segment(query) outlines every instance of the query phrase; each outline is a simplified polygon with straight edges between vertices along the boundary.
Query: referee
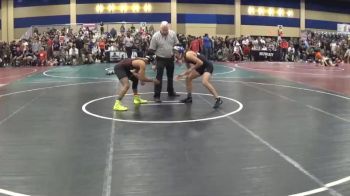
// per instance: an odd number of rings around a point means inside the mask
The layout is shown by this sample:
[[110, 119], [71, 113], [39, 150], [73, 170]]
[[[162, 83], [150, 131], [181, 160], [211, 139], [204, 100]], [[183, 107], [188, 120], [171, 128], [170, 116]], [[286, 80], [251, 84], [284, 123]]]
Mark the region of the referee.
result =
[[160, 31], [156, 32], [153, 36], [151, 40], [149, 49], [151, 53], [155, 53], [157, 63], [156, 68], [157, 72], [156, 79], [161, 82], [159, 84], [155, 84], [154, 89], [154, 98], [155, 102], [161, 102], [160, 96], [162, 89], [162, 80], [164, 69], [166, 67], [167, 81], [167, 91], [169, 97], [175, 97], [179, 96], [174, 90], [173, 84], [174, 68], [174, 58], [173, 47], [179, 43], [178, 39], [175, 32], [169, 29], [169, 25], [167, 21], [162, 21], [160, 27]]

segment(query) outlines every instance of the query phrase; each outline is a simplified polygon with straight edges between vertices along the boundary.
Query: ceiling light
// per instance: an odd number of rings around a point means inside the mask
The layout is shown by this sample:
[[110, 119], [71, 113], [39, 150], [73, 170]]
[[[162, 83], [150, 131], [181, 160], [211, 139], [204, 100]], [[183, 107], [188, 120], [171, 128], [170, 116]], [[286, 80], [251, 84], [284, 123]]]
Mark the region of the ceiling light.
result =
[[115, 10], [115, 5], [113, 4], [108, 4], [107, 10], [110, 12], [114, 12]]
[[258, 15], [264, 15], [265, 13], [265, 9], [263, 7], [259, 7], [258, 10]]
[[288, 10], [287, 13], [288, 18], [289, 17], [293, 17], [294, 15], [294, 11], [292, 10]]
[[128, 9], [128, 5], [124, 3], [120, 4], [120, 12], [124, 13], [127, 12]]
[[140, 5], [138, 3], [134, 3], [132, 6], [132, 10], [135, 14], [136, 13], [140, 12]]
[[274, 16], [275, 12], [274, 8], [269, 8], [268, 11], [268, 15], [270, 16]]
[[248, 9], [248, 14], [250, 15], [254, 15], [255, 13], [255, 8], [253, 6], [249, 6]]
[[104, 7], [103, 4], [97, 4], [95, 9], [97, 13], [101, 13], [104, 11]]
[[277, 11], [278, 16], [283, 17], [285, 14], [285, 10], [281, 8], [280, 7]]
[[144, 12], [151, 12], [152, 8], [151, 4], [149, 3], [145, 3], [143, 7]]

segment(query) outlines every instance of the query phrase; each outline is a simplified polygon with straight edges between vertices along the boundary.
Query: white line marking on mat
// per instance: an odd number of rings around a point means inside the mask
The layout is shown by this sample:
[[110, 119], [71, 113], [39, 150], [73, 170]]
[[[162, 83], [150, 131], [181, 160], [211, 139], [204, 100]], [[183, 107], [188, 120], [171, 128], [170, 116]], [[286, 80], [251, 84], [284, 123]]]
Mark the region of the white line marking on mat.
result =
[[25, 108], [30, 104], [40, 97], [42, 95], [40, 95], [36, 97], [31, 100], [22, 106], [14, 112], [2, 120], [0, 121], [0, 125], [1, 125], [5, 122], [11, 118], [19, 112]]
[[60, 76], [48, 74], [48, 72], [51, 70], [46, 70], [48, 71], [43, 72], [43, 76], [44, 75], [48, 77], [58, 78], [73, 79], [86, 79], [101, 80], [118, 80], [114, 78], [109, 78], [105, 77], [107, 78], [99, 77], [85, 77], [69, 76]]
[[154, 103], [142, 104], [142, 106], [153, 106], [168, 105], [182, 105], [185, 103], [178, 103], [180, 102], [174, 103], [169, 103], [163, 102], [165, 103]]
[[283, 95], [278, 94], [268, 90], [260, 88], [258, 88], [254, 86], [247, 84], [243, 84], [245, 85], [256, 89], [267, 93], [281, 98], [284, 99], [288, 100], [288, 101], [303, 105], [304, 106], [308, 107], [309, 109], [317, 111], [324, 114], [346, 122], [350, 123], [350, 120], [343, 118], [335, 114], [330, 113], [321, 109], [310, 105], [306, 105], [299, 102], [298, 101]]
[[[114, 141], [116, 129], [115, 131], [115, 125], [116, 121], [113, 120], [112, 123], [110, 135], [110, 140], [109, 144], [107, 157], [106, 162], [105, 174], [104, 176], [103, 189], [102, 196], [110, 196], [111, 194], [112, 175], [113, 168], [113, 164], [114, 146]], [[116, 114], [117, 113], [113, 112], [113, 119], [116, 118]]]
[[346, 122], [350, 123], [350, 120], [343, 118], [339, 116], [325, 111], [321, 109], [310, 105], [306, 105], [307, 107], [313, 110], [315, 110], [322, 113], [335, 118], [342, 120]]
[[18, 74], [4, 77], [1, 77], [0, 79], [11, 78], [15, 78], [23, 76], [26, 76], [31, 74], [37, 72], [37, 69], [32, 69], [32, 71], [27, 73], [22, 74]]
[[[238, 108], [235, 110], [231, 112], [218, 116], [204, 118], [198, 119], [183, 120], [165, 121], [153, 121], [139, 120], [123, 119], [113, 118], [106, 116], [99, 115], [91, 112], [92, 111], [88, 111], [87, 106], [95, 102], [102, 100], [112, 98], [117, 96], [115, 95], [111, 96], [108, 96], [92, 100], [86, 103], [81, 107], [82, 111], [88, 115], [96, 117], [96, 118], [108, 120], [123, 122], [132, 123], [136, 123], [155, 124], [159, 124], [180, 123], [184, 123], [193, 122], [206, 121], [223, 118], [230, 115], [234, 114], [242, 110], [243, 108], [243, 104], [236, 100], [227, 97], [221, 96], [221, 98], [232, 102], [238, 104]], [[191, 93], [194, 95], [200, 94], [200, 95], [213, 97], [212, 96], [211, 94], [195, 93]], [[140, 95], [147, 94], [153, 94], [153, 92], [150, 92], [146, 93], [139, 93]], [[182, 92], [178, 92], [178, 94], [186, 94], [188, 93]], [[128, 94], [126, 95], [130, 95], [132, 94]]]
[[[179, 101], [162, 101], [162, 103], [179, 103]], [[152, 101], [148, 101], [148, 103], [156, 103], [158, 102]]]
[[306, 196], [322, 192], [327, 190], [327, 188], [324, 188], [327, 187], [328, 187], [328, 188], [336, 186], [350, 181], [350, 176], [349, 176], [347, 177], [346, 177], [342, 179], [329, 183], [325, 185], [325, 187], [316, 189], [315, 189], [308, 191], [304, 192], [291, 195], [289, 196]]
[[2, 189], [0, 189], [0, 193], [5, 195], [12, 196], [29, 196], [31, 195], [27, 195], [23, 194], [10, 191]]
[[336, 94], [330, 93], [323, 91], [310, 89], [298, 87], [291, 86], [285, 85], [274, 84], [268, 83], [250, 82], [238, 81], [220, 80], [212, 80], [213, 82], [234, 83], [239, 83], [254, 84], [270, 86], [274, 86], [288, 88], [296, 89], [301, 90], [313, 92], [316, 92], [322, 94], [331, 95], [336, 97], [341, 98], [348, 100], [350, 100], [350, 97], [348, 97]]
[[97, 82], [91, 82], [79, 83], [75, 83], [62, 85], [46, 87], [32, 89], [20, 91], [4, 94], [0, 95], [0, 99], [2, 97], [18, 94], [30, 92], [42, 90], [57, 88], [70, 86], [85, 85], [90, 84], [107, 83], [114, 82], [112, 81], [101, 81]]
[[236, 71], [236, 69], [232, 67], [223, 65], [219, 65], [227, 68], [228, 68], [232, 69], [229, 71], [217, 73], [214, 73], [213, 76], [218, 75], [222, 75], [234, 72]]
[[[299, 72], [283, 71], [281, 71], [270, 69], [252, 68], [239, 66], [240, 65], [235, 65], [236, 67], [241, 69], [257, 71], [268, 72], [273, 72], [289, 74], [290, 73], [302, 75], [319, 76], [331, 76], [328, 74], [315, 73]], [[332, 77], [341, 78], [349, 78], [350, 76], [346, 75], [348, 76], [334, 76]]]

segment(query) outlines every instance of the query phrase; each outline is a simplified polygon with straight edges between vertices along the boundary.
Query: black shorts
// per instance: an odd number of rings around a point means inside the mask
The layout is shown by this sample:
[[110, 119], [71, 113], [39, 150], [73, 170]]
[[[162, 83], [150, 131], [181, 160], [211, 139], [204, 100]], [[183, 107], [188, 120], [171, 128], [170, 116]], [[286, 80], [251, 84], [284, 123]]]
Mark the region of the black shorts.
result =
[[204, 65], [203, 65], [195, 70], [200, 74], [201, 75], [202, 75], [206, 72], [209, 72], [211, 75], [213, 72], [214, 68], [212, 63]]
[[114, 68], [114, 72], [120, 81], [123, 78], [127, 77], [127, 78], [132, 81], [139, 80], [131, 73], [130, 69], [126, 69], [128, 68], [118, 66], [118, 63]]

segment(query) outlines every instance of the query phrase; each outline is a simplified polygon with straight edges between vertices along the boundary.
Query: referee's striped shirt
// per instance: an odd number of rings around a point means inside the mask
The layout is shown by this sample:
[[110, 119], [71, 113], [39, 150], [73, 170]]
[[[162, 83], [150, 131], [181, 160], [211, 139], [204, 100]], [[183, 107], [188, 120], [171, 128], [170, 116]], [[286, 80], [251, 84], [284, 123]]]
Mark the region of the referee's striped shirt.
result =
[[149, 49], [155, 50], [155, 53], [157, 57], [165, 58], [169, 58], [173, 57], [174, 53], [173, 52], [173, 47], [177, 44], [179, 43], [178, 39], [175, 32], [171, 30], [169, 30], [169, 32], [167, 36], [163, 36], [159, 31], [154, 34], [151, 40], [150, 46]]

